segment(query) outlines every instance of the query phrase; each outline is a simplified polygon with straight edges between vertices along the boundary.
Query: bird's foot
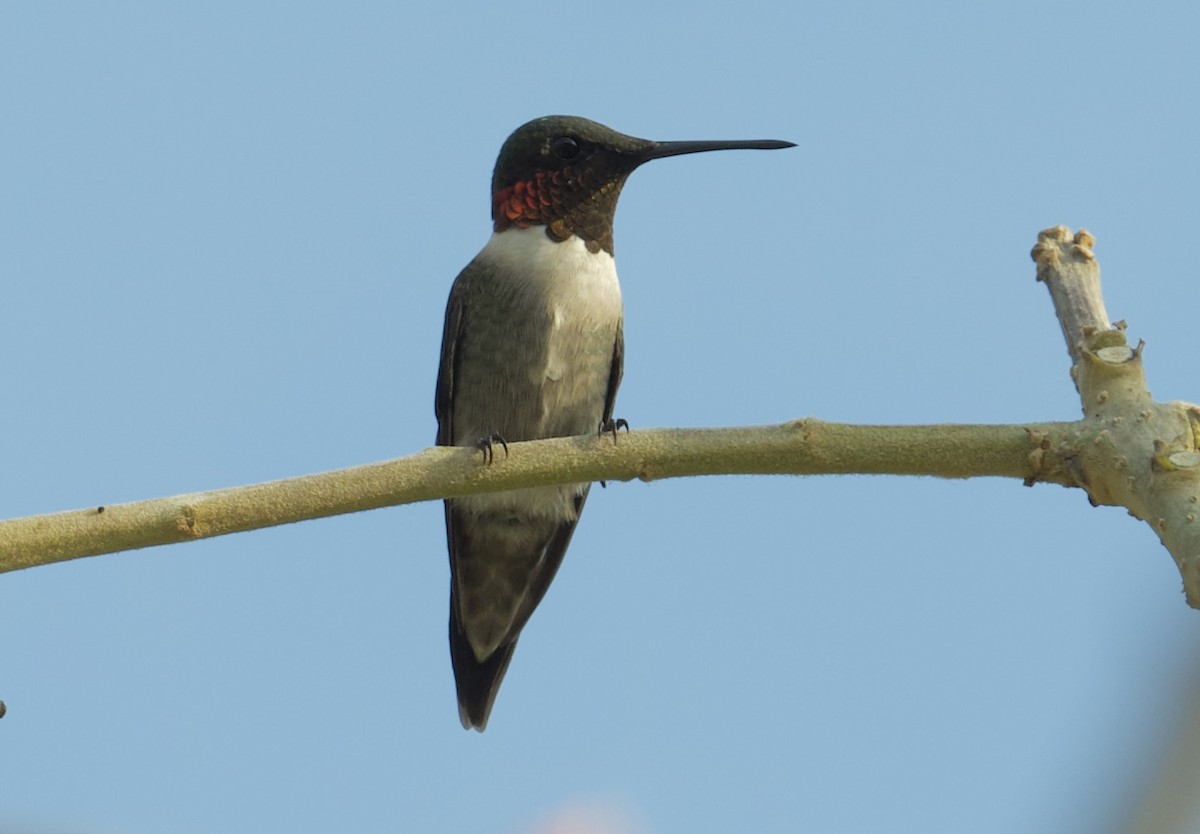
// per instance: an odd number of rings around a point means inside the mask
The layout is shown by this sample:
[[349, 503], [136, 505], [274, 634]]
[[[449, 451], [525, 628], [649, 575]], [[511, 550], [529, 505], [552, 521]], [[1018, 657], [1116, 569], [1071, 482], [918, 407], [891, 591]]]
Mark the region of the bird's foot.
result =
[[602, 436], [605, 434], [611, 434], [615, 445], [617, 434], [619, 429], [624, 428], [628, 434], [630, 428], [629, 424], [624, 418], [610, 419], [606, 421], [602, 422], [599, 427], [598, 436]]
[[[610, 432], [615, 446], [618, 429], [623, 428], [628, 433], [630, 429], [628, 422], [622, 418], [618, 418], [614, 420], [611, 418], [599, 424], [598, 436], [602, 436]], [[599, 482], [602, 488], [608, 487], [606, 481], [602, 480]]]
[[490, 465], [494, 460], [494, 444], [498, 443], [502, 446], [506, 459], [508, 455], [508, 447], [505, 439], [500, 433], [496, 432], [489, 436], [482, 437], [477, 440], [476, 447], [482, 453], [484, 465]]

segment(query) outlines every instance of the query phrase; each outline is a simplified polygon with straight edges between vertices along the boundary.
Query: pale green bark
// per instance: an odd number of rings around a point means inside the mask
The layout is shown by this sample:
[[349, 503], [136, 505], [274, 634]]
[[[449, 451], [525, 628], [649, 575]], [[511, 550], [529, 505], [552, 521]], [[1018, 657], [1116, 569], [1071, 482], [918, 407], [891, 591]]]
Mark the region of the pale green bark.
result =
[[1042, 436], [1056, 438], [1055, 445], [1069, 442], [1074, 423], [1048, 424], [1027, 429], [1021, 426], [857, 426], [802, 420], [776, 426], [718, 429], [642, 430], [611, 436], [589, 436], [509, 444], [509, 455], [498, 448], [494, 463], [485, 466], [481, 452], [467, 449], [433, 448], [403, 459], [268, 483], [5, 521], [0, 521], [0, 572], [79, 557], [184, 541], [392, 505], [535, 485], [603, 480], [614, 481], [722, 474], [831, 474], [862, 473], [932, 475], [947, 477], [1002, 476], [1070, 483], [1070, 476], [1041, 450]]

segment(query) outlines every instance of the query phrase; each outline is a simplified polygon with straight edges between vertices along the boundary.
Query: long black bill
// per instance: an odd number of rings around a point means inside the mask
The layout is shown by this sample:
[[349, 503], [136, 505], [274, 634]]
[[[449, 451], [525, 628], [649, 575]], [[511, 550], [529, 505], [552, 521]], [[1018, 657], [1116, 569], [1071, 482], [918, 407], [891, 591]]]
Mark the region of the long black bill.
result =
[[698, 140], [690, 141], [655, 142], [642, 153], [642, 162], [671, 156], [718, 150], [747, 149], [768, 150], [795, 147], [795, 143], [779, 140]]

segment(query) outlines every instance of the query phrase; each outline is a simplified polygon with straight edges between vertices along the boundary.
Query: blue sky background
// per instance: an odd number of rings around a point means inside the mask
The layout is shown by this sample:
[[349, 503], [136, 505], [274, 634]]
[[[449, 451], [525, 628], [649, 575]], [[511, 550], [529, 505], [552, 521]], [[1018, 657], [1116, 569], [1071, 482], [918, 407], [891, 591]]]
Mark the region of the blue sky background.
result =
[[[788, 152], [712, 154], [653, 163], [631, 177], [618, 212], [615, 247], [626, 300], [627, 373], [616, 410], [636, 427], [764, 424], [802, 416], [875, 423], [1065, 421], [1080, 413], [1059, 329], [1028, 254], [1040, 229], [1063, 222], [1095, 233], [1110, 314], [1146, 341], [1149, 382], [1157, 398], [1200, 400], [1194, 370], [1200, 7], [1186, 3], [701, 3], [684, 6], [619, 1], [606, 4], [21, 3], [0, 9], [0, 461], [0, 514], [12, 517], [263, 481], [408, 455], [434, 440], [433, 390], [444, 304], [452, 280], [488, 237], [488, 184], [497, 149], [512, 128], [538, 115], [573, 112], [650, 139], [785, 137], [800, 146]], [[561, 573], [524, 635], [485, 735], [459, 728], [446, 640], [448, 573], [440, 507], [434, 502], [0, 576], [0, 829], [45, 832], [593, 831], [674, 832], [1124, 832], [1170, 752], [1200, 668], [1200, 615], [1186, 608], [1174, 566], [1149, 529], [1115, 508], [1090, 508], [1082, 492], [999, 480], [738, 477], [611, 485], [594, 493]]]

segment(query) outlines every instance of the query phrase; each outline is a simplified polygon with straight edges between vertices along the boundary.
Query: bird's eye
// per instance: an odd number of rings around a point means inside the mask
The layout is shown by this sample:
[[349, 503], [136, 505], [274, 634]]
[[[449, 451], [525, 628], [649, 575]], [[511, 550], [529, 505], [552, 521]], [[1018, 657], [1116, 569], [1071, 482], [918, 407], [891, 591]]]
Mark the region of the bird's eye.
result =
[[564, 136], [553, 139], [550, 146], [553, 154], [558, 158], [564, 160], [570, 160], [576, 158], [580, 152], [580, 146], [577, 140], [568, 136]]

